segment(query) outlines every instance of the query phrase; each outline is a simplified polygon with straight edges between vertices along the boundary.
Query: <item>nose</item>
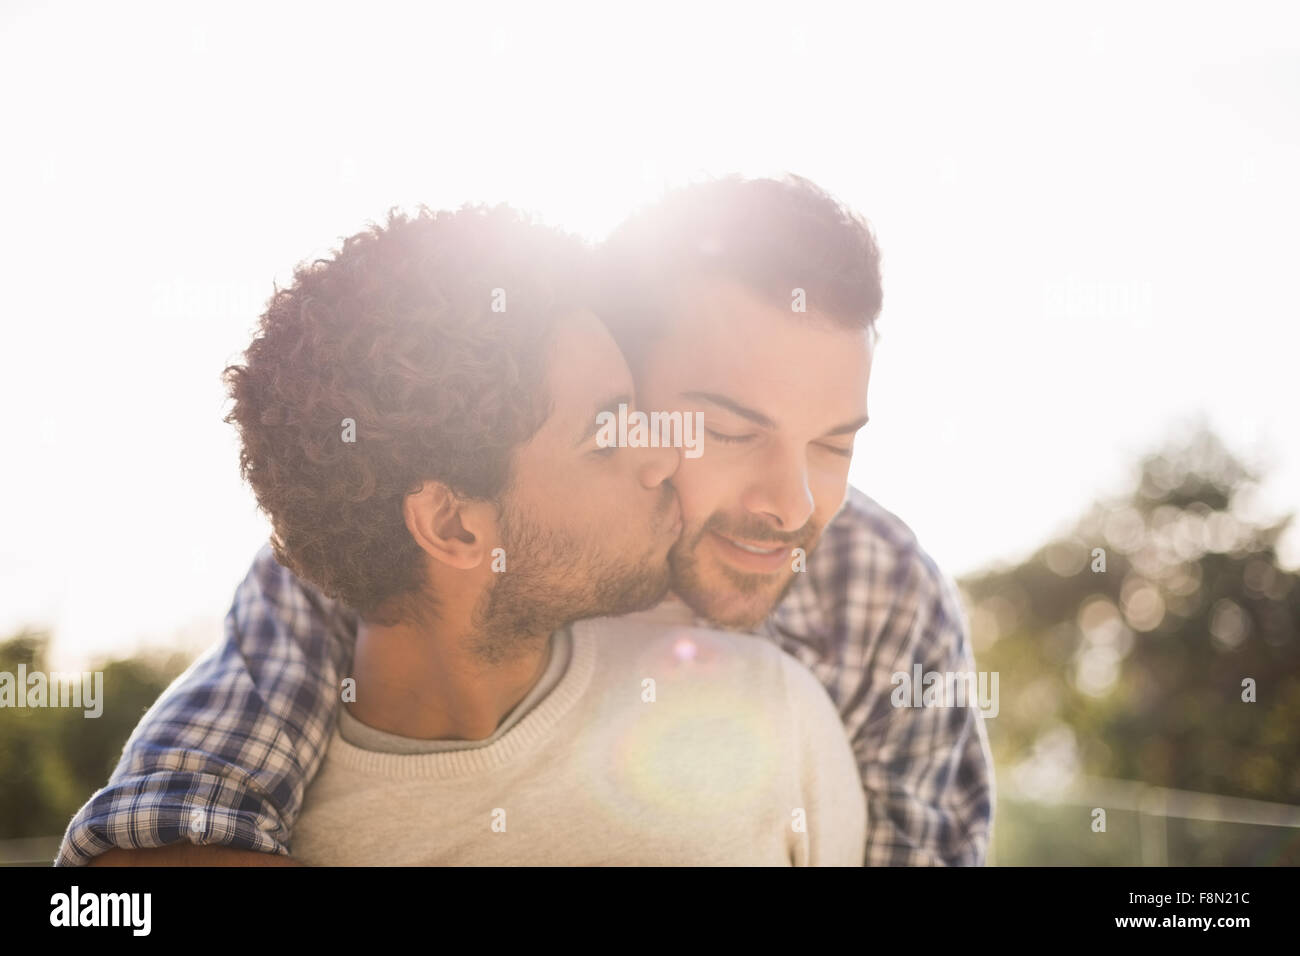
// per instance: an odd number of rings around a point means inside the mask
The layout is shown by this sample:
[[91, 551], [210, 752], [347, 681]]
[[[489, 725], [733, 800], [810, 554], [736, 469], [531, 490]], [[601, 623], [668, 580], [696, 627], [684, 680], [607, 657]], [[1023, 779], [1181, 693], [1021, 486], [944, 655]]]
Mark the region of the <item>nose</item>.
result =
[[742, 504], [748, 512], [762, 516], [773, 523], [777, 531], [793, 531], [803, 527], [813, 513], [814, 500], [809, 487], [805, 455], [793, 450], [776, 448], [758, 468], [756, 478], [742, 497]]
[[642, 486], [652, 490], [670, 479], [675, 473], [680, 463], [680, 450], [672, 447], [646, 447], [633, 450], [639, 456], [636, 465], [638, 479]]

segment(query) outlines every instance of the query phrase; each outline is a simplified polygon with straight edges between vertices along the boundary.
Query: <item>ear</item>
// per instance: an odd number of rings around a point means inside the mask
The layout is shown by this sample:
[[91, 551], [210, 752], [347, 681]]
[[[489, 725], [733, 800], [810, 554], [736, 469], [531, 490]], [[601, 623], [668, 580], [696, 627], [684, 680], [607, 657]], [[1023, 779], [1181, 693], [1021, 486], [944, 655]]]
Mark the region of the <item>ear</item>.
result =
[[417, 490], [407, 495], [403, 504], [405, 524], [415, 541], [430, 557], [451, 568], [469, 570], [481, 564], [490, 551], [490, 545], [496, 525], [496, 509], [491, 503], [462, 499], [440, 482], [427, 481]]

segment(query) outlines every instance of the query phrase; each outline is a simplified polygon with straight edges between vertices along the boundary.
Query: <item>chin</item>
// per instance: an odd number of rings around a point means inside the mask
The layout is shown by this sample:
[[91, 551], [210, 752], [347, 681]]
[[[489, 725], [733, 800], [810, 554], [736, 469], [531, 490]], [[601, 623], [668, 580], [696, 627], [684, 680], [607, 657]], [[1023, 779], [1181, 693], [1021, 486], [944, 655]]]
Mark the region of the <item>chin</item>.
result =
[[639, 568], [627, 578], [625, 586], [619, 590], [617, 597], [603, 613], [607, 615], [616, 616], [646, 610], [655, 606], [663, 600], [670, 588], [670, 576], [666, 563], [661, 562], [657, 564], [650, 563]]
[[720, 575], [716, 575], [707, 582], [692, 582], [690, 586], [678, 585], [677, 594], [686, 604], [716, 627], [741, 630], [753, 630], [765, 620], [783, 596], [792, 578], [782, 578], [776, 581], [756, 581], [749, 575], [741, 585]]
[[796, 572], [788, 569], [778, 574], [748, 573], [724, 564], [711, 555], [699, 553], [697, 547], [701, 534], [697, 534], [682, 539], [669, 555], [673, 590], [696, 614], [706, 619], [715, 627], [751, 631], [758, 627], [786, 594], [796, 577]]

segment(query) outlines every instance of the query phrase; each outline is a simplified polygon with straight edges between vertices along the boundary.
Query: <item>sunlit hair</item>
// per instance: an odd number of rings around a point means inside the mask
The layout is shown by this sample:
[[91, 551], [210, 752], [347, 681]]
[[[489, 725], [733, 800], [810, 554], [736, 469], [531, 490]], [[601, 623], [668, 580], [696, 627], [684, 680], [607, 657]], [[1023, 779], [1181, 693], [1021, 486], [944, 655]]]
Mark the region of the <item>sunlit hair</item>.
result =
[[598, 310], [629, 358], [635, 359], [665, 325], [675, 292], [692, 279], [732, 279], [774, 304], [790, 307], [794, 289], [804, 289], [808, 311], [817, 311], [845, 327], [869, 329], [874, 337], [882, 302], [880, 253], [869, 223], [808, 180], [792, 175], [779, 179], [746, 179], [736, 176], [705, 181], [672, 190], [658, 202], [639, 211], [614, 230], [599, 250], [600, 278]]
[[[466, 207], [453, 213], [420, 208], [414, 217], [392, 210], [387, 221], [347, 238], [331, 257], [298, 265], [290, 288], [275, 291], [242, 364], [229, 366], [223, 376], [235, 405], [225, 420], [236, 425], [242, 440], [241, 471], [273, 525], [272, 547], [279, 562], [368, 618], [392, 623], [394, 607], [422, 588], [424, 556], [404, 524], [403, 499], [427, 480], [438, 480], [465, 498], [498, 501], [510, 482], [513, 451], [535, 433], [550, 412], [545, 373], [555, 321], [585, 304], [586, 251], [578, 240], [536, 224], [507, 207]], [[345, 419], [355, 422], [355, 442], [347, 442]]]

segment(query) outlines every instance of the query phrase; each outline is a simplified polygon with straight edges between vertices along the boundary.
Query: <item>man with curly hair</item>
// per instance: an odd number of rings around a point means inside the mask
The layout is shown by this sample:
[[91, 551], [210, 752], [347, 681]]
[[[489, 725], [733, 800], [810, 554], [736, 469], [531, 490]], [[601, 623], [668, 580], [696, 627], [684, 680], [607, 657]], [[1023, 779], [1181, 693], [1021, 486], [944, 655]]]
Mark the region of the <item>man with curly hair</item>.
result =
[[[705, 414], [704, 455], [683, 460], [673, 480], [683, 511], [684, 532], [670, 554], [673, 593], [656, 609], [661, 624], [704, 623], [750, 632], [781, 647], [814, 673], [833, 701], [851, 744], [869, 809], [863, 859], [870, 865], [980, 865], [987, 851], [994, 799], [988, 738], [976, 707], [895, 708], [891, 699], [896, 672], [970, 672], [975, 664], [958, 592], [902, 520], [846, 481], [856, 431], [866, 420], [867, 385], [878, 338], [874, 326], [882, 304], [879, 249], [865, 222], [808, 180], [727, 178], [678, 189], [629, 219], [601, 247], [596, 307], [629, 360], [643, 407]], [[303, 789], [316, 774], [338, 704], [330, 683], [307, 674], [281, 680], [282, 664], [302, 657], [344, 659], [356, 625], [265, 551], [256, 559], [228, 617], [227, 660], [176, 688], [175, 722], [152, 721], [138, 731], [113, 780], [71, 823], [59, 855], [60, 864], [179, 861], [254, 863], [281, 860], [301, 809]], [[185, 830], [191, 793], [203, 793], [207, 825], [197, 833]], [[270, 745], [288, 726], [298, 731], [296, 750]], [[210, 759], [203, 767], [175, 766], [200, 746]], [[203, 845], [191, 850], [135, 851], [188, 841]], [[231, 699], [240, 721], [231, 728]]]
[[[668, 590], [665, 556], [680, 514], [668, 479], [678, 459], [670, 449], [600, 450], [585, 433], [587, 404], [629, 402], [633, 386], [625, 362], [603, 326], [584, 306], [585, 250], [580, 243], [501, 208], [391, 215], [387, 224], [348, 238], [336, 258], [298, 267], [291, 287], [275, 293], [243, 363], [225, 370], [234, 404], [227, 420], [237, 425], [242, 440], [241, 469], [273, 526], [272, 545], [277, 561], [369, 620], [437, 630], [445, 637], [448, 619], [474, 619], [450, 644], [464, 643], [484, 664], [518, 666], [519, 648], [530, 649], [572, 619], [652, 607]], [[581, 413], [578, 421], [560, 421], [557, 405], [570, 397]], [[473, 723], [463, 706], [447, 706], [453, 723]], [[557, 375], [548, 358], [555, 353], [574, 374]], [[582, 447], [560, 428], [584, 428]]]

